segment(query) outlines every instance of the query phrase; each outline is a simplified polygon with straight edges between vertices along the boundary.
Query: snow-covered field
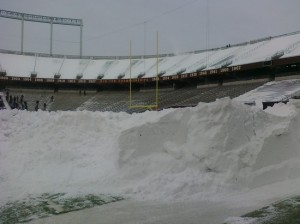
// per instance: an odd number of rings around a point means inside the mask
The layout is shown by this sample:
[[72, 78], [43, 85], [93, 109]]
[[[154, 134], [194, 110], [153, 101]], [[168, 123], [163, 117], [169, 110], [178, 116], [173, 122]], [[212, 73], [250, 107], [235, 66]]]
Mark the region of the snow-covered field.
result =
[[221, 223], [227, 220], [236, 220], [228, 217], [237, 216], [289, 196], [300, 195], [300, 101], [292, 100], [287, 104], [279, 104], [265, 111], [257, 107], [251, 107], [225, 97], [212, 103], [200, 103], [197, 107], [191, 108], [174, 109], [136, 114], [79, 111], [75, 112], [32, 112], [12, 110], [0, 110], [0, 204], [44, 193], [64, 192], [71, 195], [84, 194], [108, 194], [119, 195], [128, 199], [107, 205], [39, 220], [33, 223], [206, 223]]

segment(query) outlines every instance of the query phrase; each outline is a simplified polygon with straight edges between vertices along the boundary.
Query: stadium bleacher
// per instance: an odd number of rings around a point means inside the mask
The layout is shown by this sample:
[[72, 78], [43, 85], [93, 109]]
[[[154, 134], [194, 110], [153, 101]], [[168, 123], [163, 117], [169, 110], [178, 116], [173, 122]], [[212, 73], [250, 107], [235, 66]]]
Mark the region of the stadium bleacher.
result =
[[[230, 45], [219, 48], [176, 54], [164, 54], [156, 56], [149, 55], [126, 57], [86, 56], [80, 57], [72, 55], [67, 56], [61, 55], [50, 56], [52, 55], [33, 53], [23, 53], [4, 50], [0, 50], [0, 68], [2, 72], [0, 78], [0, 88], [9, 88], [11, 95], [18, 96], [24, 95], [27, 103], [27, 109], [33, 111], [36, 106], [36, 102], [39, 101], [39, 109], [43, 109], [44, 103], [48, 111], [70, 110], [111, 111], [117, 112], [124, 111], [129, 113], [140, 112], [150, 109], [146, 105], [154, 105], [156, 101], [155, 91], [156, 81], [159, 82], [158, 109], [174, 107], [196, 106], [199, 102], [210, 102], [220, 98], [227, 97], [234, 98], [261, 85], [265, 82], [290, 76], [300, 76], [300, 32], [295, 32], [274, 37], [269, 37], [243, 43]], [[139, 106], [130, 109], [129, 92], [133, 82], [132, 97], [132, 105]]]
[[[84, 94], [77, 91], [61, 91], [57, 92], [41, 90], [10, 89], [10, 94], [16, 96], [24, 95], [24, 97], [28, 103], [28, 110], [34, 112], [36, 101], [40, 101], [40, 105], [39, 109], [43, 109], [42, 106], [45, 102], [47, 106], [47, 111], [63, 111], [67, 110], [74, 111], [78, 110], [99, 111], [106, 111], [134, 113], [141, 112], [148, 110], [150, 108], [130, 108], [129, 101], [129, 91], [112, 91], [90, 92]], [[245, 82], [241, 84], [229, 83], [231, 84], [220, 86], [204, 86], [201, 88], [189, 87], [165, 91], [159, 91], [158, 98], [158, 105], [159, 109], [194, 106], [201, 102], [211, 102], [219, 98], [228, 97], [233, 98], [258, 87], [266, 82], [262, 81], [260, 82]], [[136, 91], [132, 92], [132, 105], [146, 106], [155, 104], [155, 89], [147, 91]], [[53, 95], [53, 101], [50, 99]]]
[[[270, 37], [229, 46], [203, 51], [188, 52], [177, 55], [172, 54], [166, 55], [159, 55], [158, 73], [166, 72], [162, 76], [176, 75], [180, 70], [182, 74], [194, 72], [200, 69], [204, 70], [208, 70], [265, 61], [277, 55], [281, 58], [287, 58], [300, 55], [300, 32], [296, 32], [275, 37]], [[18, 54], [18, 52], [13, 52], [0, 50], [0, 63], [1, 69], [6, 71], [6, 76], [26, 77], [30, 77], [32, 72], [36, 73], [38, 78], [53, 78], [56, 73], [61, 74], [61, 79], [76, 79], [77, 75], [81, 74], [83, 79], [96, 79], [101, 73], [104, 79], [117, 79], [121, 73], [125, 75], [120, 78], [128, 79], [130, 75], [130, 62], [129, 57], [115, 57], [115, 59], [110, 58], [84, 57], [80, 58], [75, 56], [70, 56], [54, 57], [44, 54]], [[132, 78], [137, 78], [140, 74], [144, 73], [146, 77], [155, 77], [157, 72], [156, 69], [156, 56], [134, 56], [131, 62], [131, 74]], [[282, 52], [279, 56], [278, 52]]]

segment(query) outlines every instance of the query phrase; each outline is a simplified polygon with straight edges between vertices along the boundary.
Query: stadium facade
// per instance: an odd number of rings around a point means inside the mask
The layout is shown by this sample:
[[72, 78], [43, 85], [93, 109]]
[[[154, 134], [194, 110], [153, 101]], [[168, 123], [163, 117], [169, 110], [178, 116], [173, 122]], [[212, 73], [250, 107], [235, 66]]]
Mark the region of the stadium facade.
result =
[[170, 54], [125, 57], [99, 56], [87, 56], [83, 57], [68, 55], [54, 55], [38, 53], [23, 53], [14, 51], [4, 50], [0, 50], [0, 63], [1, 67], [0, 78], [0, 82], [2, 87], [14, 85], [24, 86], [53, 87], [57, 89], [65, 87], [94, 88], [99, 89], [107, 87], [128, 87], [131, 75], [131, 80], [135, 87], [146, 86], [153, 86], [158, 78], [161, 86], [176, 86], [215, 83], [222, 85], [223, 82], [261, 78], [267, 78], [271, 80], [278, 76], [291, 75], [299, 72], [300, 68], [300, 32], [296, 32], [273, 37], [269, 37], [233, 45], [229, 45], [219, 48], [184, 53], [176, 55]]

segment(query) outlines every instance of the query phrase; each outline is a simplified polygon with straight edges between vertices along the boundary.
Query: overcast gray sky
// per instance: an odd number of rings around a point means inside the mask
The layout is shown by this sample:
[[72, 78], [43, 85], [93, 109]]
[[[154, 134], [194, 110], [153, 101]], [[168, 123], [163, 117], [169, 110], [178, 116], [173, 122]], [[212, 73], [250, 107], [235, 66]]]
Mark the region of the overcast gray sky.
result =
[[[176, 53], [216, 47], [243, 42], [259, 38], [283, 34], [300, 30], [300, 0], [0, 0], [0, 9], [49, 16], [75, 18], [82, 18], [84, 23], [83, 34], [83, 55], [129, 55], [129, 41], [132, 40], [132, 54], [156, 54], [156, 32], [159, 32], [159, 53]], [[50, 45], [50, 25], [30, 22], [25, 22], [25, 28], [24, 51], [49, 53]], [[54, 25], [54, 32], [53, 53], [64, 54], [79, 54], [79, 27]], [[20, 50], [21, 42], [21, 21], [15, 20], [0, 18], [0, 49]]]

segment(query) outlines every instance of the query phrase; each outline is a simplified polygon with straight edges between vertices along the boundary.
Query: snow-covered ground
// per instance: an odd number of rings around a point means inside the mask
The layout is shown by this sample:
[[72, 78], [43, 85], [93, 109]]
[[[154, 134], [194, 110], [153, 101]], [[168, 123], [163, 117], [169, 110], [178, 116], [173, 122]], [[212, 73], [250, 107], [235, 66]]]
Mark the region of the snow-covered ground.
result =
[[224, 98], [212, 103], [201, 103], [196, 107], [147, 112], [138, 114], [81, 111], [73, 112], [32, 112], [12, 110], [0, 110], [0, 204], [44, 193], [66, 192], [71, 195], [84, 194], [110, 194], [124, 196], [127, 200], [107, 205], [39, 220], [34, 223], [211, 223], [222, 223], [226, 218], [242, 214], [288, 196], [300, 194], [300, 101], [292, 100], [287, 104], [277, 105], [264, 111], [257, 107], [250, 107], [236, 100]]

